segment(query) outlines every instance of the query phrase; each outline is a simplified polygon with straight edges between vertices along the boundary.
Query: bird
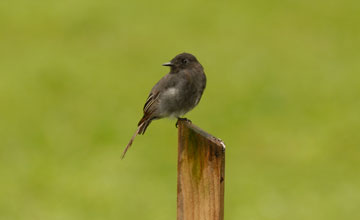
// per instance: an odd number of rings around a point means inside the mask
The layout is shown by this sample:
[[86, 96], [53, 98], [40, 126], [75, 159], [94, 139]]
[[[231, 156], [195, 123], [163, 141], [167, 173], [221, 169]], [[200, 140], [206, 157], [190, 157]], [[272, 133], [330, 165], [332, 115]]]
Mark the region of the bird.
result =
[[[184, 52], [177, 55], [169, 62], [163, 64], [161, 65], [170, 67], [170, 72], [161, 78], [152, 88], [143, 108], [143, 116], [139, 122], [137, 129], [124, 150], [122, 155], [122, 159], [124, 158], [127, 151], [131, 146], [136, 136], [144, 134], [147, 128], [153, 120], [164, 118], [176, 118], [179, 120], [186, 120], [192, 122], [186, 118], [180, 118], [184, 115], [198, 105], [206, 86], [206, 77], [203, 66], [199, 62], [195, 56], [189, 53]], [[176, 124], [177, 127], [178, 120]]]

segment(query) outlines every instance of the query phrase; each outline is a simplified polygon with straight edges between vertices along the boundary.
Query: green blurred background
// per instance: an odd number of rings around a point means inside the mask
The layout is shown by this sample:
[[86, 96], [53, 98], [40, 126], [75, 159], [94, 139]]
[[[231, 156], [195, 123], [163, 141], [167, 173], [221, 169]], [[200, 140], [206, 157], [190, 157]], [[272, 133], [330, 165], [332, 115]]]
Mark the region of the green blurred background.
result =
[[285, 220], [360, 219], [360, 2], [356, 0], [336, 1], [265, 1], [228, 1], [221, 3], [214, 1], [97, 1], [93, 0], [37, 1], [14, 0], [0, 2], [0, 219], [52, 220], [105, 219], [152, 219], [163, 220], [176, 219], [176, 189], [177, 131], [174, 126], [175, 121], [162, 120], [152, 123], [145, 136], [138, 137], [124, 160], [120, 160], [121, 153], [133, 133], [142, 114], [142, 108], [149, 91], [156, 81], [169, 71], [160, 65], [170, 60], [177, 54], [185, 51], [195, 54], [204, 67], [208, 78], [207, 88], [199, 106], [187, 115], [194, 123], [210, 133], [224, 140], [227, 146], [225, 212], [226, 220], [261, 219]]

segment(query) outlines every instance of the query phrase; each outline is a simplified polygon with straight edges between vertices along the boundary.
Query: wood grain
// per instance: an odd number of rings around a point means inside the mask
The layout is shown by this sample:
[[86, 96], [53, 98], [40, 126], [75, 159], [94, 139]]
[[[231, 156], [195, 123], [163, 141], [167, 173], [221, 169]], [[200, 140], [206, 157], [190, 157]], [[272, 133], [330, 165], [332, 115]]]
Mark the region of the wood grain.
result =
[[225, 146], [222, 141], [207, 133], [191, 123], [184, 121], [178, 121], [178, 163], [177, 220], [224, 220], [224, 191], [225, 175]]

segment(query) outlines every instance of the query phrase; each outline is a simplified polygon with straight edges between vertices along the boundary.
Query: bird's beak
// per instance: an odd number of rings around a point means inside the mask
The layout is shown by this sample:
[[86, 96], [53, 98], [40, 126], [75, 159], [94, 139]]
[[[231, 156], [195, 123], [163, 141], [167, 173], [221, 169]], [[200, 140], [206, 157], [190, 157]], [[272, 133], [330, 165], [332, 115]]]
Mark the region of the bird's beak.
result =
[[174, 65], [170, 62], [169, 62], [162, 64], [162, 66], [172, 66]]

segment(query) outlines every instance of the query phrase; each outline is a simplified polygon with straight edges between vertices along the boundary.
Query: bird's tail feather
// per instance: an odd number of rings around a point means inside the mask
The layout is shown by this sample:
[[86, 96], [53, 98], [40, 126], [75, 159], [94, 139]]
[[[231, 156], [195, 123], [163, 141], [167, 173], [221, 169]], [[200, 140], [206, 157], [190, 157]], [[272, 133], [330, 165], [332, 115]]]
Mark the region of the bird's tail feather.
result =
[[123, 159], [125, 157], [126, 153], [131, 146], [135, 138], [138, 134], [144, 134], [146, 130], [146, 129], [149, 125], [151, 122], [151, 120], [147, 120], [145, 121], [144, 121], [140, 124], [139, 125], [136, 131], [130, 140], [125, 149], [122, 155], [121, 159]]
[[147, 120], [143, 122], [138, 126], [140, 127], [139, 132], [138, 134], [142, 134], [142, 136], [145, 132], [148, 126], [150, 125], [151, 121], [152, 120]]

